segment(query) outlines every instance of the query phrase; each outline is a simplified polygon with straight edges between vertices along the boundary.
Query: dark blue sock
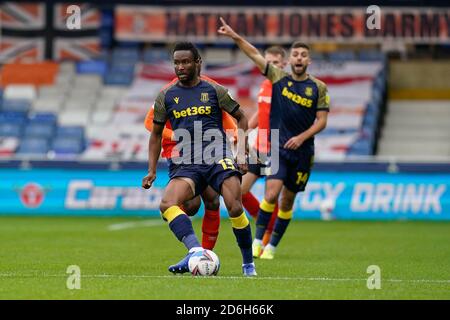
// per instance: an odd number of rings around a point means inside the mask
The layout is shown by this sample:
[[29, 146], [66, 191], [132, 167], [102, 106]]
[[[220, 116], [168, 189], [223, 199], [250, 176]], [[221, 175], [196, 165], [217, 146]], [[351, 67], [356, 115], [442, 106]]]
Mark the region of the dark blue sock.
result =
[[256, 226], [255, 239], [262, 240], [268, 225], [271, 218], [272, 212], [268, 212], [263, 210], [260, 208], [258, 212], [258, 214], [256, 222]]
[[253, 262], [252, 249], [252, 237], [250, 225], [248, 225], [244, 228], [240, 229], [233, 228], [233, 231], [235, 235], [238, 245], [240, 248], [242, 254], [243, 260], [243, 264], [251, 263]]
[[275, 247], [277, 246], [285, 232], [291, 220], [292, 219], [283, 219], [279, 217], [277, 217], [272, 235], [271, 237], [270, 244]]
[[169, 223], [169, 226], [171, 230], [175, 235], [179, 241], [183, 242], [187, 249], [189, 250], [194, 247], [201, 247], [199, 242], [195, 235], [192, 225], [192, 223], [188, 216], [182, 213]]

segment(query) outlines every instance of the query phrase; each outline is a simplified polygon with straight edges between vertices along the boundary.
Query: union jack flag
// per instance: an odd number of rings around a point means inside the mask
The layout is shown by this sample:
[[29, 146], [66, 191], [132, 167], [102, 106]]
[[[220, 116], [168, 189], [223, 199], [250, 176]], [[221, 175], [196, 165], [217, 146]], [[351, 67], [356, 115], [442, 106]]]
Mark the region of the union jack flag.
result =
[[100, 11], [95, 6], [86, 3], [78, 4], [81, 12], [81, 29], [69, 30], [66, 25], [66, 20], [71, 15], [67, 11], [68, 6], [75, 5], [62, 3], [57, 4], [45, 3], [23, 3], [5, 2], [0, 7], [0, 25], [1, 29], [0, 40], [0, 63], [27, 62], [35, 62], [47, 59], [61, 60], [65, 59], [78, 60], [92, 59], [100, 53], [100, 42], [98, 31], [100, 24]]

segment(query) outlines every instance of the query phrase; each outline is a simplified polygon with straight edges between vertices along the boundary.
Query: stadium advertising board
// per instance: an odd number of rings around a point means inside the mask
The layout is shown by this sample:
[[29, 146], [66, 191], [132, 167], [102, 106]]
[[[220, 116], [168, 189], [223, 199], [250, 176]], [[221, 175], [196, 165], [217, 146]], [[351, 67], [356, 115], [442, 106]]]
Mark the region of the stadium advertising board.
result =
[[[164, 188], [168, 181], [168, 173], [166, 169], [159, 170], [156, 182], [150, 190], [145, 190], [140, 187], [143, 172], [139, 170], [123, 170], [119, 171], [99, 170], [87, 170], [35, 169], [30, 170], [0, 169], [0, 215], [28, 215], [133, 216], [150, 216], [159, 217], [159, 205]], [[312, 175], [306, 191], [297, 198], [294, 208], [294, 219], [323, 219], [323, 210], [331, 210], [330, 217], [340, 220], [364, 220], [368, 219], [379, 220], [450, 220], [450, 174], [399, 173], [395, 174], [368, 172], [328, 172], [316, 171]], [[260, 179], [253, 189], [255, 195], [261, 200], [265, 186]], [[222, 215], [226, 216], [225, 206], [221, 205]]]
[[171, 41], [187, 40], [198, 42], [230, 42], [228, 38], [219, 36], [216, 31], [220, 26], [219, 16], [224, 17], [234, 30], [253, 43], [284, 43], [296, 40], [312, 41], [355, 42], [383, 42], [389, 40], [417, 43], [450, 43], [450, 8], [428, 8], [410, 7], [400, 8], [386, 7], [370, 10], [366, 7], [351, 8], [345, 7], [321, 8], [305, 7], [273, 8], [243, 7], [236, 8], [224, 7], [170, 7], [121, 5], [116, 7], [115, 35], [118, 40]]

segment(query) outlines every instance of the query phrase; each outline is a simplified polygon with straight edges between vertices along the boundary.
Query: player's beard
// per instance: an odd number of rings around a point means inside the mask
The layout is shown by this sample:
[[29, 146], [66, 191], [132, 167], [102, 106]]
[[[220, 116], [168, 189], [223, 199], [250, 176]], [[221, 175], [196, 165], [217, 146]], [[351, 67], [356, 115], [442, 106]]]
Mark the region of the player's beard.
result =
[[295, 66], [293, 65], [291, 65], [291, 69], [293, 74], [294, 74], [298, 77], [302, 77], [306, 72], [308, 66], [306, 65], [305, 65], [301, 68], [299, 72], [297, 71], [296, 70]]
[[196, 69], [194, 69], [182, 74], [177, 74], [177, 76], [180, 82], [184, 85], [188, 85], [192, 83], [198, 72]]

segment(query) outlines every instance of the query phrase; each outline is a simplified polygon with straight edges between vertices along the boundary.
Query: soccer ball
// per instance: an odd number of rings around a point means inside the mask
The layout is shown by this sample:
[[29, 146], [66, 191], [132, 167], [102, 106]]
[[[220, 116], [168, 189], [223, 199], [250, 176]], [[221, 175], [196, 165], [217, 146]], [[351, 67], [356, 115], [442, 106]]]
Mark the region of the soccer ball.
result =
[[207, 249], [203, 249], [194, 253], [189, 259], [188, 263], [189, 269], [192, 275], [197, 276], [214, 276], [218, 273], [220, 266], [220, 262], [218, 256], [212, 251]]

